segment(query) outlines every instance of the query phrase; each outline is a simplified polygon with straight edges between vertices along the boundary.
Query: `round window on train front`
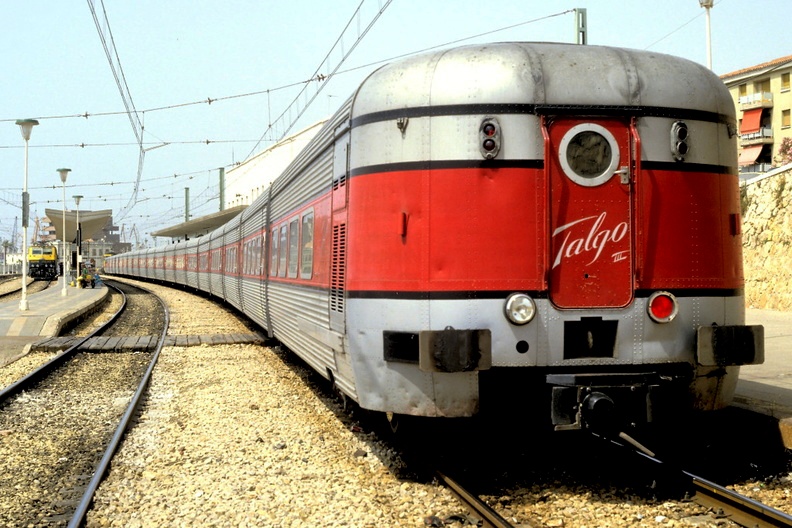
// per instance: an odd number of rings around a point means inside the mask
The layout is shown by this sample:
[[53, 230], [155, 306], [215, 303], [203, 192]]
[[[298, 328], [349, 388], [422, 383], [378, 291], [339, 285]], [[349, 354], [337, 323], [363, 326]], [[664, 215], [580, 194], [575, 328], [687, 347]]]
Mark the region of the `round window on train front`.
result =
[[615, 138], [608, 130], [601, 126], [593, 123], [584, 123], [573, 127], [563, 136], [559, 149], [559, 160], [563, 170], [570, 179], [581, 185], [590, 187], [600, 185], [608, 181], [616, 171], [619, 163], [619, 150]]

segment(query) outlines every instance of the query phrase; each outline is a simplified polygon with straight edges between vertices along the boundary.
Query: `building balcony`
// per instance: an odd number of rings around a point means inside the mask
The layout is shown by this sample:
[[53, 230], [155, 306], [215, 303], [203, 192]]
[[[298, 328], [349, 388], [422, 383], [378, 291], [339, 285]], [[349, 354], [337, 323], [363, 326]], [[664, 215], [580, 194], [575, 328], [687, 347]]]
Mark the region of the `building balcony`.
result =
[[761, 92], [753, 94], [739, 97], [739, 103], [741, 111], [749, 110], [755, 108], [773, 108], [773, 94], [769, 92]]
[[771, 144], [773, 143], [773, 130], [769, 127], [762, 127], [756, 132], [740, 135], [740, 146], [744, 147], [752, 145]]
[[756, 163], [754, 164], [740, 167], [739, 171], [741, 175], [743, 174], [747, 174], [762, 173], [767, 172], [775, 168], [771, 163]]

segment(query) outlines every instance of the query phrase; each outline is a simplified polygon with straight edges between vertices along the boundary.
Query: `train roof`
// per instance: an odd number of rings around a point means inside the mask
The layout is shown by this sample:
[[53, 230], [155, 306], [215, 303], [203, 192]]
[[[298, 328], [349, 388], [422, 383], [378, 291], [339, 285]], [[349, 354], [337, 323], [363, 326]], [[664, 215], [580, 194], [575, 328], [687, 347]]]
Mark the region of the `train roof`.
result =
[[683, 109], [717, 114], [721, 121], [734, 121], [735, 112], [733, 102], [725, 86], [718, 76], [703, 66], [688, 60], [654, 52], [611, 47], [553, 43], [528, 43], [515, 42], [465, 46], [426, 53], [383, 66], [369, 76], [356, 93], [352, 117], [411, 108], [482, 104], [497, 105], [529, 105], [533, 108], [522, 107], [522, 111], [551, 114], [566, 107], [573, 107], [578, 111], [583, 107], [618, 107]]

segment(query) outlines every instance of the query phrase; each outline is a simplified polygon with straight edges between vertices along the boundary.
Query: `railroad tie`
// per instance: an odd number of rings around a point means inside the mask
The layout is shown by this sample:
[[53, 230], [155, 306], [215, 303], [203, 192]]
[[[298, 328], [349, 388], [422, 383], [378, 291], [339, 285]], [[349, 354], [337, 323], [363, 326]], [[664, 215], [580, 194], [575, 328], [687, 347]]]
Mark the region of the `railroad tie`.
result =
[[[159, 336], [141, 336], [113, 337], [99, 336], [90, 338], [80, 346], [80, 350], [86, 352], [102, 352], [144, 350], [152, 349], [156, 346]], [[174, 346], [181, 347], [206, 345], [210, 346], [224, 344], [264, 344], [265, 338], [257, 333], [245, 334], [235, 333], [233, 334], [187, 335], [166, 336], [165, 346]], [[35, 342], [31, 346], [31, 352], [55, 352], [65, 350], [75, 345], [83, 337], [64, 336], [48, 338]]]

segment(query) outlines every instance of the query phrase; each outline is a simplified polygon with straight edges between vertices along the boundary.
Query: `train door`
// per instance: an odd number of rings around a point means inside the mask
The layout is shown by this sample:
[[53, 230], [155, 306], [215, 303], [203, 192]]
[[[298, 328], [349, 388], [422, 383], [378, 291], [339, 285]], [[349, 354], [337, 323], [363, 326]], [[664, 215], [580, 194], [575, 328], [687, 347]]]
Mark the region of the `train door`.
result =
[[632, 170], [633, 139], [630, 124], [616, 119], [593, 119], [589, 120], [558, 118], [546, 126], [549, 139], [547, 167], [550, 193], [549, 212], [550, 216], [549, 293], [551, 302], [560, 309], [594, 308], [615, 308], [627, 306], [633, 299], [634, 293]]

